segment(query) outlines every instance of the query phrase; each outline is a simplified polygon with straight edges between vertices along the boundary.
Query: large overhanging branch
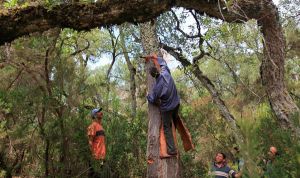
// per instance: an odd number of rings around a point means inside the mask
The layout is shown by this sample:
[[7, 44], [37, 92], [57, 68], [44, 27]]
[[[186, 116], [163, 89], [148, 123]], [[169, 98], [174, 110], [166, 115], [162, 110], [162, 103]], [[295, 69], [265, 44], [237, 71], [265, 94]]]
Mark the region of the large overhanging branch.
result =
[[[95, 3], [77, 3], [56, 5], [49, 9], [41, 5], [37, 6], [31, 6], [23, 8], [18, 8], [7, 10], [0, 9], [0, 45], [13, 40], [24, 35], [27, 35], [34, 32], [42, 32], [55, 27], [64, 28], [71, 28], [77, 30], [87, 30], [98, 27], [107, 25], [120, 24], [125, 22], [138, 23], [148, 21], [155, 18], [164, 12], [169, 10], [173, 7], [183, 7], [189, 9], [194, 9], [199, 13], [204, 14], [231, 22], [240, 22], [248, 19], [247, 15], [240, 15], [243, 14], [252, 14], [251, 18], [258, 18], [261, 10], [262, 2], [257, 0], [253, 1], [240, 0], [238, 5], [230, 5], [239, 10], [236, 12], [244, 12], [242, 13], [237, 13], [233, 10], [228, 10], [223, 0], [181, 0], [176, 1], [168, 0], [153, 1], [145, 0], [120, 0], [116, 1], [103, 1]], [[253, 14], [253, 10], [258, 9]]]
[[272, 107], [279, 121], [283, 127], [292, 129], [300, 139], [300, 128], [292, 122], [290, 116], [294, 113], [300, 111], [288, 93], [284, 81], [284, 40], [281, 26], [278, 19], [278, 12], [274, 4], [271, 0], [234, 0], [230, 1], [220, 0], [158, 0], [112, 0], [110, 1], [105, 1], [89, 4], [74, 3], [70, 4], [62, 4], [54, 6], [50, 9], [40, 6], [20, 8], [5, 11], [1, 8], [0, 17], [0, 46], [6, 42], [10, 42], [19, 37], [35, 32], [42, 32], [55, 27], [64, 28], [71, 28], [77, 30], [88, 30], [97, 27], [125, 23], [123, 22], [139, 23], [151, 20], [174, 7], [182, 7], [188, 9], [193, 9], [199, 13], [203, 14], [230, 22], [243, 22], [252, 19], [256, 19], [261, 27], [264, 38], [264, 59], [262, 62], [262, 80]]

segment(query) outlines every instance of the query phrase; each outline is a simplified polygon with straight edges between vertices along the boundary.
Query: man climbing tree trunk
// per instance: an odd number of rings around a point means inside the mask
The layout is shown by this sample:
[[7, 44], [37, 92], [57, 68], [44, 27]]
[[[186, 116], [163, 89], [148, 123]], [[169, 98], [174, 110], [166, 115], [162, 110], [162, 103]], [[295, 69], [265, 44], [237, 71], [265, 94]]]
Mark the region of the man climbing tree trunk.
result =
[[[147, 164], [148, 162], [147, 171], [147, 178], [168, 178], [172, 177], [173, 178], [177, 178], [181, 177], [180, 174], [179, 158], [175, 157], [164, 159], [160, 159], [159, 154], [159, 131], [161, 122], [161, 118], [160, 113], [158, 106], [148, 103], [148, 117], [149, 121], [148, 126], [148, 132], [147, 155]], [[144, 49], [145, 54], [155, 53], [159, 54], [159, 45], [156, 34], [155, 26], [155, 22], [151, 21], [153, 22], [148, 22], [140, 25], [140, 29], [142, 45]], [[149, 75], [149, 68], [154, 64], [147, 62], [145, 68], [147, 75], [147, 87], [149, 92], [152, 89], [155, 82], [155, 79]]]
[[118, 1], [99, 1], [93, 4], [86, 4], [78, 3], [68, 4], [64, 3], [56, 5], [49, 9], [41, 5], [22, 8], [17, 8], [0, 12], [0, 46], [6, 42], [10, 42], [18, 37], [26, 35], [35, 32], [41, 32], [55, 27], [66, 28], [72, 28], [76, 30], [86, 30], [101, 26], [126, 22], [141, 23], [155, 18], [160, 14], [171, 9], [173, 7], [181, 7], [195, 10], [199, 13], [204, 13], [211, 17], [217, 18], [229, 22], [239, 23], [254, 19], [258, 20], [260, 26], [264, 37], [264, 57], [261, 68], [261, 77], [271, 106], [282, 128], [291, 128], [296, 136], [300, 138], [299, 116], [295, 115], [300, 110], [290, 96], [284, 83], [284, 63], [285, 57], [283, 33], [278, 17], [278, 11], [272, 0], [240, 0], [230, 1], [184, 0], [172, 1], [168, 0], [154, 1], [138, 0], [127, 0], [125, 4]]

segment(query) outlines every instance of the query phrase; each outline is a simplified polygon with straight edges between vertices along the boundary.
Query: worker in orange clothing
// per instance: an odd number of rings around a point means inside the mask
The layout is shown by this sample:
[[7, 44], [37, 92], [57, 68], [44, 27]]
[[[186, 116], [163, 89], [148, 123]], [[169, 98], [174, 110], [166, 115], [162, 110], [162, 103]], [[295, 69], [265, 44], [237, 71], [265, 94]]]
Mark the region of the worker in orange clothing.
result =
[[103, 164], [103, 160], [104, 160], [106, 155], [105, 136], [104, 130], [102, 126], [102, 121], [103, 115], [102, 108], [98, 109], [98, 108], [91, 110], [91, 114], [93, 121], [89, 126], [88, 129], [88, 137], [90, 149], [92, 153], [94, 158], [97, 160], [101, 160], [101, 164]]

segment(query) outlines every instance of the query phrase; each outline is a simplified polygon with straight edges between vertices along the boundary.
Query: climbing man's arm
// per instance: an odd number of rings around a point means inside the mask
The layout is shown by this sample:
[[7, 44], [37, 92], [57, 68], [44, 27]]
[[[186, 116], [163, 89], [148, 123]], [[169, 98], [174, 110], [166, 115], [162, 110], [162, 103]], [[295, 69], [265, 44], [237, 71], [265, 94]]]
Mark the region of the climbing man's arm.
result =
[[162, 92], [163, 87], [162, 80], [157, 80], [157, 82], [153, 88], [153, 89], [151, 93], [147, 95], [147, 99], [149, 103], [150, 102], [152, 104], [157, 104]]

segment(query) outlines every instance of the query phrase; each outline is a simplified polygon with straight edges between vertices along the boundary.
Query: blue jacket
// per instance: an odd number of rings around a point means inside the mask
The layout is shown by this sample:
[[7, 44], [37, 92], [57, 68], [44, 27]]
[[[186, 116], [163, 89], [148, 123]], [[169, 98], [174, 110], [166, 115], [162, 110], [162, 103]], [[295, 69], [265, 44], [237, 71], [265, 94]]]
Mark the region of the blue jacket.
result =
[[156, 80], [156, 82], [153, 88], [153, 90], [147, 97], [148, 102], [152, 103], [152, 104], [156, 103], [157, 100], [160, 100], [160, 107], [161, 111], [169, 111], [175, 109], [175, 108], [180, 102], [180, 98], [179, 98], [175, 84], [170, 72], [170, 70], [167, 65], [165, 61], [160, 57], [158, 57], [158, 63], [160, 64], [161, 70], [159, 77]]

